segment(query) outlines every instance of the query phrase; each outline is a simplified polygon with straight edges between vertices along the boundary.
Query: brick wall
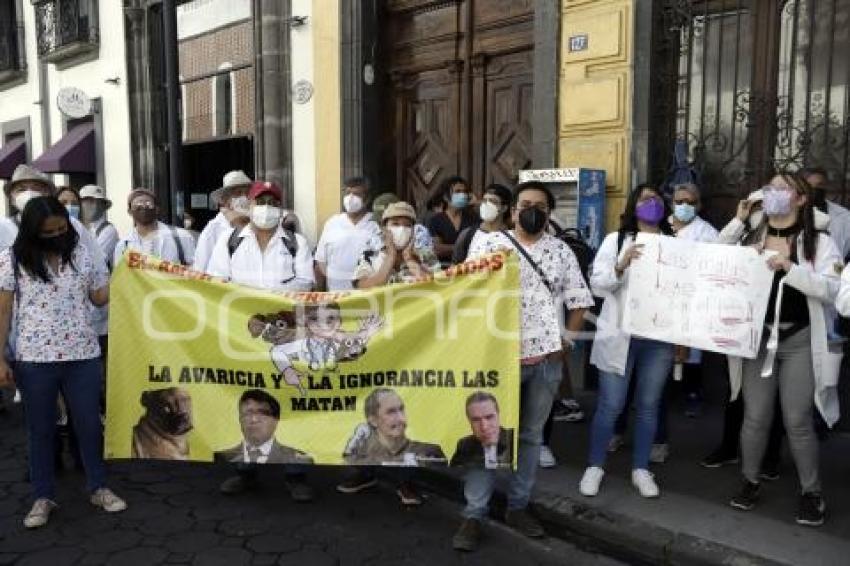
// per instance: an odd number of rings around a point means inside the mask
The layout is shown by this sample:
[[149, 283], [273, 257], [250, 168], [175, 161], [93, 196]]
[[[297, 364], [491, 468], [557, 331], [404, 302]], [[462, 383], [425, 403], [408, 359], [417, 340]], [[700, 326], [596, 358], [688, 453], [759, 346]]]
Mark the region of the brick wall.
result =
[[[228, 63], [235, 67], [253, 62], [253, 27], [251, 21], [245, 21], [182, 41], [179, 46], [180, 74], [184, 81], [189, 80], [184, 86], [184, 141], [194, 141], [208, 139], [223, 133], [214, 131], [215, 118], [213, 114], [214, 82], [212, 78], [190, 81], [193, 77], [217, 71], [223, 64]], [[254, 75], [252, 67], [231, 72], [233, 99], [233, 135], [254, 134]], [[220, 102], [216, 111], [221, 111]]]

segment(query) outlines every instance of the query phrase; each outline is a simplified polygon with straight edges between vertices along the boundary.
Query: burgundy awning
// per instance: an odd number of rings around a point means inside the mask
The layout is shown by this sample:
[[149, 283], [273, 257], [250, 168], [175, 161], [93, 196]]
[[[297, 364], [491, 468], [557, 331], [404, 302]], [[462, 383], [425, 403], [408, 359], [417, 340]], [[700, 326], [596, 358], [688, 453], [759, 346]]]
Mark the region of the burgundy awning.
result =
[[0, 148], [0, 179], [10, 179], [17, 166], [26, 162], [26, 140], [22, 136], [8, 141]]
[[95, 136], [93, 123], [84, 123], [76, 126], [70, 130], [56, 143], [31, 164], [37, 169], [46, 173], [96, 173], [95, 152]]

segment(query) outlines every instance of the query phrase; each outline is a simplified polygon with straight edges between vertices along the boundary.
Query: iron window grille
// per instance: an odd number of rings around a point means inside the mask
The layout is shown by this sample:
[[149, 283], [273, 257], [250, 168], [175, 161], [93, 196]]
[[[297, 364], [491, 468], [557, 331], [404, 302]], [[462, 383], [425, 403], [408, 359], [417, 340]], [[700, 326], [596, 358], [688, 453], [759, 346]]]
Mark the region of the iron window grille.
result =
[[96, 50], [99, 44], [98, 9], [98, 0], [32, 0], [35, 8], [38, 55], [47, 62], [56, 62]]

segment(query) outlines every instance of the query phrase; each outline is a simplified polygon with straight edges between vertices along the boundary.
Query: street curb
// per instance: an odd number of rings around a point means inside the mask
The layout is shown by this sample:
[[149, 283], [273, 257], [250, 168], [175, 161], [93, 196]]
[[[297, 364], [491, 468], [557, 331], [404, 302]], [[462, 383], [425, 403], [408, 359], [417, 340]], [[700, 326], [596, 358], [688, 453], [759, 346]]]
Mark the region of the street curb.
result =
[[[684, 533], [680, 533], [654, 524], [649, 520], [641, 520], [589, 506], [578, 496], [573, 496], [537, 489], [531, 506], [545, 526], [548, 534], [586, 549], [595, 550], [632, 564], [662, 564], [676, 566], [789, 566], [787, 564], [756, 556], [745, 551]], [[433, 491], [443, 496], [462, 502], [462, 479], [459, 475], [431, 470], [422, 470], [416, 477]], [[497, 493], [492, 507], [502, 511], [505, 505], [504, 494]]]

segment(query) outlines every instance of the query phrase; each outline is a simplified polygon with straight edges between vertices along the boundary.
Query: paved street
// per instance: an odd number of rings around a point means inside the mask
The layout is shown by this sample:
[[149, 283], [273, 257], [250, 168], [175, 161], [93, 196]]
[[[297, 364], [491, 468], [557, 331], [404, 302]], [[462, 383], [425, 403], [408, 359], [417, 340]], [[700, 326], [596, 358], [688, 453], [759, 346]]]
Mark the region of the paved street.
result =
[[83, 474], [66, 471], [59, 480], [59, 501], [61, 506], [45, 529], [27, 532], [20, 523], [29, 505], [29, 487], [25, 480], [25, 435], [18, 406], [9, 413], [0, 417], [0, 564], [60, 566], [75, 564], [118, 564], [122, 566], [166, 563], [208, 565], [273, 564], [324, 565], [469, 564], [508, 565], [517, 564], [614, 566], [616, 561], [586, 553], [560, 541], [548, 540], [541, 544], [520, 537], [499, 525], [490, 525], [484, 547], [474, 555], [457, 555], [450, 547], [450, 539], [458, 521], [458, 506], [434, 495], [420, 510], [402, 510], [388, 486], [366, 494], [345, 497], [332, 490], [338, 475], [335, 469], [323, 468], [312, 477], [320, 497], [315, 504], [297, 505], [290, 502], [282, 486], [275, 484], [276, 476], [270, 468], [263, 476], [263, 490], [236, 499], [218, 495], [217, 484], [228, 474], [225, 468], [208, 465], [121, 462], [112, 465], [111, 486], [130, 503], [127, 512], [111, 516], [90, 507], [83, 493]]

